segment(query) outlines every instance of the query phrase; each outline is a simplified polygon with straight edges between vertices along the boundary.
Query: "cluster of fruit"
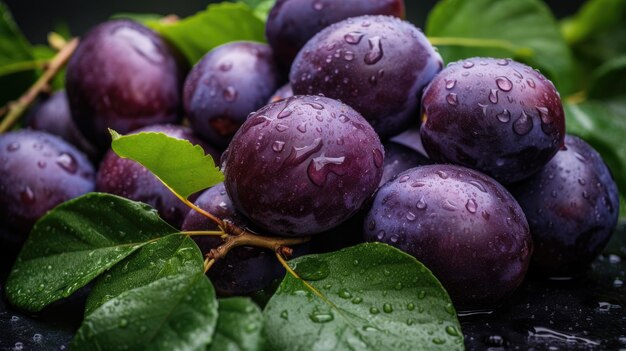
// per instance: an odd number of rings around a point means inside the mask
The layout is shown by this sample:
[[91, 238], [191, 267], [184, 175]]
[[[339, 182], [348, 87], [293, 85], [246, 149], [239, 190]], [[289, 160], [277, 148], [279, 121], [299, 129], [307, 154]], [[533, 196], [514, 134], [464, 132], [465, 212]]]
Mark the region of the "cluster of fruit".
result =
[[[103, 22], [85, 35], [68, 65], [66, 91], [57, 93], [30, 113], [27, 129], [0, 135], [0, 221], [7, 231], [26, 233], [43, 213], [60, 203], [95, 189], [152, 204], [169, 223], [186, 231], [212, 229], [208, 219], [188, 209], [143, 167], [112, 152], [107, 127], [124, 134], [155, 130], [199, 145], [221, 162], [226, 181], [193, 199], [200, 208], [249, 230], [267, 235], [312, 236], [312, 241], [295, 249], [296, 254], [332, 250], [361, 241], [380, 241], [395, 246], [424, 262], [442, 282], [459, 308], [481, 308], [499, 303], [520, 285], [530, 264], [539, 275], [568, 276], [581, 272], [602, 249], [617, 223], [619, 201], [616, 185], [598, 153], [580, 139], [565, 134], [565, 120], [560, 98], [553, 84], [538, 71], [510, 59], [470, 58], [446, 66], [421, 31], [404, 20], [403, 0], [357, 1], [278, 0], [270, 12], [266, 29], [268, 44], [234, 41], [211, 50], [186, 74], [178, 54], [155, 32], [128, 19]], [[223, 295], [248, 294], [266, 287], [282, 273], [271, 252], [253, 247], [238, 247], [208, 272], [218, 292]], [[196, 239], [204, 251], [220, 245], [220, 238]], [[184, 115], [189, 126], [178, 125]], [[91, 162], [101, 162], [97, 173]]]

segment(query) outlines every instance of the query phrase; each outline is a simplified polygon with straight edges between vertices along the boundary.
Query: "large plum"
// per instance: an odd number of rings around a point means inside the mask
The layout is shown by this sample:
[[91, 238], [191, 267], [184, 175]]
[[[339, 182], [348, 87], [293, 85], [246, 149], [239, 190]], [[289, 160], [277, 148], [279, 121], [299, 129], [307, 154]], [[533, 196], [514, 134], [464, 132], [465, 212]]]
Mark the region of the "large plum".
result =
[[422, 90], [441, 69], [443, 64], [441, 57], [431, 45], [421, 31], [408, 22], [389, 16], [361, 16], [339, 22], [328, 27], [317, 34], [305, 45], [296, 58], [290, 71], [290, 81], [295, 94], [319, 94], [342, 101], [363, 115], [381, 137], [389, 137], [406, 129], [417, 117]]
[[295, 96], [266, 106], [250, 116], [237, 133], [223, 156], [226, 189], [236, 208], [264, 230], [281, 235], [296, 236], [318, 233], [336, 226], [358, 211], [376, 189], [381, 178], [384, 152], [378, 136], [363, 117], [348, 106], [336, 100], [318, 96]]
[[107, 128], [111, 128], [123, 134], [148, 125], [174, 122], [181, 118], [181, 88], [184, 77], [176, 58], [170, 48], [160, 36], [143, 25], [127, 20], [112, 20], [100, 24], [89, 31], [83, 38], [68, 64], [66, 78], [66, 88], [72, 115], [82, 133], [102, 151], [106, 150], [110, 144], [110, 137]]
[[617, 186], [601, 156], [590, 146], [579, 138], [567, 135], [565, 139], [565, 149], [559, 151], [547, 165], [529, 178], [513, 186], [511, 190], [524, 210], [529, 223], [535, 246], [535, 250], [531, 262], [531, 270], [538, 275], [557, 277], [567, 277], [582, 272], [604, 248], [617, 224], [619, 209], [619, 199]]
[[279, 60], [288, 68], [300, 49], [317, 33], [329, 25], [351, 17], [366, 15], [389, 15], [404, 18], [405, 8], [403, 0], [343, 0], [339, 1], [333, 0], [277, 0], [269, 14], [266, 26], [266, 35], [270, 44]]
[[421, 136], [424, 147], [430, 158], [438, 162], [448, 162], [463, 165], [484, 172], [502, 183], [507, 184], [522, 180], [537, 171], [549, 161], [563, 144], [565, 133], [564, 113], [559, 95], [553, 84], [537, 71], [526, 65], [508, 59], [472, 58], [449, 64], [426, 88], [422, 100], [422, 119]]
[[[97, 176], [97, 190], [125, 197], [132, 200], [145, 202], [157, 209], [162, 218], [178, 229], [189, 209], [174, 195], [147, 169], [133, 160], [120, 158], [113, 150], [109, 150], [104, 157]], [[146, 132], [160, 132], [175, 138], [188, 140], [193, 144], [201, 145], [207, 154], [211, 154], [215, 160], [219, 160], [219, 154], [195, 135], [190, 128], [176, 125], [167, 124], [149, 126], [133, 131], [133, 133]]]
[[527, 222], [519, 205], [506, 189], [491, 178], [476, 171], [455, 165], [427, 165], [405, 171], [379, 189], [364, 224], [365, 240], [370, 241], [381, 241], [396, 247], [412, 255], [425, 264], [443, 284], [457, 307], [462, 309], [492, 307], [511, 294], [522, 282], [530, 261], [532, 242]]
[[216, 146], [225, 149], [235, 133], [250, 113], [263, 106], [280, 85], [282, 80], [274, 61], [273, 53], [267, 44], [248, 42], [232, 42], [218, 47], [206, 54], [201, 61], [196, 64], [185, 81], [184, 90], [184, 107], [194, 131]]
[[35, 222], [49, 210], [63, 202], [79, 196], [94, 190], [95, 176], [94, 168], [84, 154], [67, 142], [56, 136], [44, 132], [25, 129], [4, 134], [0, 136], [0, 223], [7, 226], [8, 230], [23, 234], [29, 231]]

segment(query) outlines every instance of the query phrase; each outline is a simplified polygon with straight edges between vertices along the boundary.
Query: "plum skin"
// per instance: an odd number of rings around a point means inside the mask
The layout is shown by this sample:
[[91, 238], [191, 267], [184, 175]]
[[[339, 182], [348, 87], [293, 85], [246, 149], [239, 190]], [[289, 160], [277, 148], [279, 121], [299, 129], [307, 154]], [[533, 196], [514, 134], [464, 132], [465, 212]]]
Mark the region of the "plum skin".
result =
[[327, 97], [340, 100], [361, 113], [383, 139], [399, 133], [408, 128], [417, 118], [422, 90], [442, 68], [444, 62], [421, 31], [408, 22], [390, 16], [359, 16], [333, 24], [317, 34], [302, 48], [291, 67], [290, 80], [294, 94], [322, 94]]
[[465, 309], [493, 307], [515, 291], [522, 282], [528, 267], [532, 250], [532, 241], [524, 213], [513, 197], [503, 186], [484, 174], [467, 168], [453, 165], [425, 165], [405, 171], [379, 189], [364, 223], [364, 236], [366, 241], [380, 241], [398, 248], [412, 255], [427, 266], [442, 283], [450, 295], [457, 308]]
[[338, 225], [357, 212], [375, 190], [381, 178], [384, 153], [380, 140], [369, 124], [352, 108], [335, 100], [318, 96], [295, 96], [266, 106], [250, 116], [237, 133], [222, 158], [222, 166], [225, 176], [225, 186], [235, 207], [262, 229], [279, 235], [302, 236], [322, 232]]
[[617, 224], [619, 213], [619, 199], [617, 186], [608, 168], [598, 153], [590, 146], [578, 137], [567, 135], [565, 139], [565, 149], [559, 151], [547, 165], [529, 178], [512, 186], [511, 191], [519, 202], [526, 214], [535, 246], [530, 268], [534, 275], [553, 277], [570, 277], [584, 271], [607, 244]]
[[385, 158], [383, 168], [383, 175], [380, 184], [381, 186], [402, 172], [419, 166], [431, 164], [432, 162], [427, 158], [418, 152], [404, 145], [392, 141], [388, 141], [383, 144], [385, 151]]
[[504, 184], [510, 184], [526, 178], [546, 164], [563, 144], [565, 133], [565, 122], [563, 109], [559, 95], [553, 84], [537, 71], [526, 65], [510, 60], [487, 58], [469, 58], [449, 65], [431, 81], [424, 91], [422, 99], [422, 126], [420, 132], [424, 148], [432, 160], [441, 163], [454, 163], [478, 170], [489, 175]]
[[66, 88], [72, 115], [80, 131], [103, 152], [110, 146], [110, 136], [107, 128], [111, 128], [123, 134], [142, 127], [155, 124], [176, 122], [182, 116], [181, 91], [184, 76], [175, 56], [164, 40], [157, 34], [141, 24], [128, 20], [112, 20], [100, 24], [90, 30], [83, 38], [67, 65]]
[[330, 0], [277, 0], [269, 13], [266, 28], [266, 36], [278, 59], [287, 67], [291, 65], [299, 50], [317, 33], [326, 27], [332, 24], [348, 18], [363, 15], [386, 15], [404, 18], [405, 14], [404, 0], [376, 0], [372, 1], [354, 0], [344, 0], [340, 1]]
[[37, 220], [48, 211], [61, 203], [94, 190], [95, 182], [95, 169], [83, 153], [69, 143], [58, 137], [44, 132], [24, 129], [0, 135], [0, 222], [10, 230], [20, 234], [26, 234]]
[[196, 132], [212, 144], [222, 149], [226, 148], [235, 133], [250, 113], [263, 106], [280, 85], [282, 78], [275, 64], [273, 54], [269, 46], [265, 44], [241, 41], [225, 44], [210, 51], [194, 66], [187, 78], [184, 85], [183, 103], [191, 125]]
[[[158, 210], [161, 217], [176, 228], [180, 228], [183, 220], [188, 211], [188, 207], [163, 185], [161, 181], [142, 165], [132, 160], [119, 157], [111, 148], [105, 155], [100, 165], [96, 181], [96, 187], [98, 191], [114, 194], [133, 200], [147, 203]], [[134, 131], [130, 134], [145, 132], [161, 132], [175, 138], [188, 140], [193, 144], [201, 145], [207, 154], [211, 154], [215, 160], [219, 160], [219, 153], [195, 135], [190, 128], [171, 124], [147, 126]], [[192, 195], [189, 200], [193, 201], [197, 195]]]

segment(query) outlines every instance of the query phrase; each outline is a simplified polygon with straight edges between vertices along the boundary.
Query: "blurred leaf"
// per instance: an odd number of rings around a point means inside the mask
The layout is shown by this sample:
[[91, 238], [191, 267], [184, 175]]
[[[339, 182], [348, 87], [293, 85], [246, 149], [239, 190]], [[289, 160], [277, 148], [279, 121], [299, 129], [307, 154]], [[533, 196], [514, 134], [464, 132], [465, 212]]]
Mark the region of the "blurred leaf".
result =
[[243, 3], [250, 7], [254, 12], [257, 16], [260, 19], [264, 22], [266, 21], [269, 13], [272, 7], [274, 6], [275, 0], [239, 0], [239, 2]]
[[443, 350], [464, 350], [463, 338], [454, 308], [446, 291], [428, 269], [414, 258], [390, 246], [379, 243], [367, 243], [331, 253], [305, 256], [290, 261], [298, 274], [317, 290], [325, 295], [323, 299], [314, 293], [302, 282], [288, 273], [277, 291], [265, 308], [265, 330], [269, 349], [274, 350]]
[[590, 100], [577, 104], [566, 103], [564, 106], [566, 117], [567, 132], [581, 137], [596, 149], [600, 154], [611, 170], [619, 189], [622, 194], [626, 195], [626, 113], [616, 113], [616, 111], [626, 111], [626, 100], [622, 99], [613, 101], [603, 102]]
[[32, 48], [15, 23], [8, 9], [4, 3], [0, 1], [0, 106], [4, 106], [8, 102], [17, 98], [36, 80], [35, 70], [40, 66], [31, 52]]
[[194, 15], [172, 23], [165, 23], [161, 21], [149, 21], [147, 25], [157, 31], [173, 45], [178, 48], [192, 65], [196, 63], [203, 56], [212, 49], [227, 42], [245, 40], [261, 42], [265, 42], [265, 29], [264, 23], [247, 4], [223, 2], [209, 5], [207, 9]]
[[223, 351], [227, 350], [238, 351], [262, 351], [264, 348], [262, 333], [263, 323], [263, 316], [261, 311], [257, 305], [248, 298], [240, 297], [234, 297], [219, 300], [219, 316], [213, 341], [208, 350], [211, 351]]
[[163, 133], [145, 132], [122, 136], [111, 130], [112, 138], [112, 148], [121, 158], [128, 158], [138, 162], [149, 170], [175, 192], [185, 198], [194, 193], [218, 184], [224, 180], [224, 176], [216, 166], [211, 156], [205, 154], [201, 146], [191, 144], [189, 141], [170, 137]]
[[[428, 17], [426, 28], [427, 35], [433, 38], [435, 46], [438, 38], [464, 38], [469, 40], [439, 46], [439, 51], [446, 62], [475, 56], [513, 58], [524, 62], [535, 68], [541, 69], [555, 84], [562, 94], [570, 93], [574, 87], [572, 72], [573, 68], [571, 54], [564, 40], [554, 17], [546, 5], [539, 0], [443, 0], [437, 4]], [[485, 45], [480, 46], [481, 40]]]
[[153, 239], [178, 232], [162, 220], [154, 209], [143, 203], [135, 202], [109, 194], [91, 193], [76, 199], [63, 203], [43, 216], [35, 225], [21, 251], [6, 283], [6, 294], [11, 304], [28, 311], [38, 311], [53, 302], [70, 295]]
[[626, 9], [626, 1], [622, 0], [588, 0], [574, 16], [561, 20], [561, 30], [566, 40], [570, 44], [578, 43], [596, 35], [611, 30], [622, 23]]
[[91, 350], [100, 349], [105, 345], [107, 350], [205, 350], [212, 339], [217, 321], [217, 302], [213, 287], [203, 271], [203, 256], [191, 238], [179, 235], [171, 235], [146, 245], [110, 271], [99, 281], [90, 297], [87, 314], [72, 343], [72, 350]]
[[[49, 47], [44, 45], [35, 45], [32, 52], [37, 61], [45, 63], [52, 59], [58, 52]], [[59, 72], [53, 79], [51, 82], [51, 87], [53, 91], [61, 90], [65, 88], [65, 75], [66, 69], [62, 68]], [[40, 67], [38, 71], [39, 75], [43, 72], [42, 67]]]
[[620, 56], [608, 61], [593, 72], [592, 77], [587, 95], [591, 98], [604, 99], [621, 96], [626, 102], [626, 53], [622, 56]]

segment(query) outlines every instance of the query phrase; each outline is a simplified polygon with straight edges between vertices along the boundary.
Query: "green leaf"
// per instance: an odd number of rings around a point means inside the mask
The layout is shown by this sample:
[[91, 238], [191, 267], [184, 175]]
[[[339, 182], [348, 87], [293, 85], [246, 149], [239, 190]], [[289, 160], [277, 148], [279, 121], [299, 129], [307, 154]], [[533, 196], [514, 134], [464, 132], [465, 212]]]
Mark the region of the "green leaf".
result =
[[70, 295], [153, 239], [179, 232], [160, 219], [155, 210], [144, 204], [108, 194], [92, 193], [64, 203], [44, 215], [35, 225], [20, 254], [6, 283], [6, 294], [10, 302], [17, 307], [30, 311], [38, 311], [53, 302]]
[[263, 338], [262, 336], [263, 316], [261, 311], [257, 305], [248, 298], [238, 297], [223, 299], [218, 300], [219, 304], [219, 316], [213, 342], [209, 348], [210, 351], [259, 351], [264, 350]]
[[183, 274], [172, 276], [167, 279], [160, 279], [148, 284], [125, 292], [103, 304], [86, 317], [71, 344], [71, 350], [204, 350], [211, 341], [217, 319], [217, 302], [213, 287], [202, 270], [193, 274]]
[[626, 112], [616, 113], [616, 111], [626, 111], [626, 100], [618, 100], [611, 102], [603, 102], [590, 100], [579, 104], [565, 104], [564, 107], [566, 115], [566, 124], [568, 133], [578, 135], [595, 148], [600, 154], [611, 170], [619, 189], [622, 194], [626, 195], [626, 142], [623, 141], [626, 134]]
[[[572, 74], [573, 66], [571, 54], [563, 38], [556, 21], [547, 6], [540, 0], [443, 0], [437, 4], [428, 16], [426, 31], [436, 46], [438, 41], [448, 45], [440, 45], [439, 50], [445, 61], [453, 61], [475, 56], [498, 57], [512, 57], [540, 69], [551, 79], [562, 93], [567, 93], [573, 90]], [[446, 38], [459, 38], [468, 40], [451, 41]], [[480, 46], [481, 40], [485, 45]]]
[[106, 348], [108, 350], [204, 350], [211, 341], [217, 322], [217, 302], [213, 288], [203, 271], [203, 257], [196, 244], [189, 237], [180, 235], [169, 235], [146, 245], [101, 277], [96, 284], [88, 300], [86, 316], [72, 343], [72, 350], [90, 350]]
[[4, 3], [0, 1], [0, 106], [4, 106], [7, 102], [15, 99], [21, 95], [34, 81], [36, 78], [34, 71], [39, 67], [39, 63], [34, 63], [35, 59], [32, 53], [32, 49], [30, 44], [23, 35], [15, 23], [8, 9]]
[[185, 198], [194, 193], [215, 185], [223, 181], [225, 177], [216, 166], [211, 156], [205, 154], [203, 148], [198, 145], [192, 145], [189, 141], [170, 137], [163, 133], [145, 132], [123, 136], [110, 129], [113, 138], [112, 149], [121, 157], [131, 159], [138, 162], [148, 169], [176, 193]]
[[324, 300], [315, 294], [301, 281], [288, 274], [265, 308], [265, 329], [270, 350], [359, 350], [363, 349], [384, 350], [463, 350], [463, 338], [455, 311], [445, 290], [428, 269], [412, 257], [390, 246], [378, 242], [360, 245], [333, 253], [306, 256], [290, 261], [297, 273], [318, 291], [325, 295]]
[[162, 279], [169, 279], [174, 276], [181, 275], [191, 275], [197, 272], [199, 267], [203, 267], [203, 259], [196, 244], [189, 237], [178, 234], [173, 234], [148, 243], [122, 261], [97, 279], [86, 302], [85, 315], [88, 315], [103, 304], [127, 291], [141, 287]]
[[194, 15], [173, 23], [164, 23], [160, 21], [152, 21], [146, 24], [159, 33], [180, 50], [193, 66], [199, 59], [212, 49], [227, 42], [244, 40], [261, 42], [265, 42], [265, 29], [264, 22], [258, 18], [254, 11], [247, 5], [240, 3], [233, 3], [224, 2], [209, 5], [207, 9]]
[[599, 33], [610, 31], [620, 23], [626, 13], [626, 2], [623, 0], [588, 0], [574, 16], [561, 20], [561, 29], [565, 38], [568, 43], [573, 44], [579, 43], [592, 37]]
[[254, 11], [255, 15], [264, 22], [266, 22], [268, 15], [275, 3], [275, 0], [240, 0], [239, 2], [243, 3], [250, 7]]
[[591, 98], [595, 98], [605, 100], [614, 97], [622, 97], [621, 101], [626, 101], [626, 54], [608, 61], [604, 64], [596, 69], [593, 73], [588, 93], [587, 95]]

